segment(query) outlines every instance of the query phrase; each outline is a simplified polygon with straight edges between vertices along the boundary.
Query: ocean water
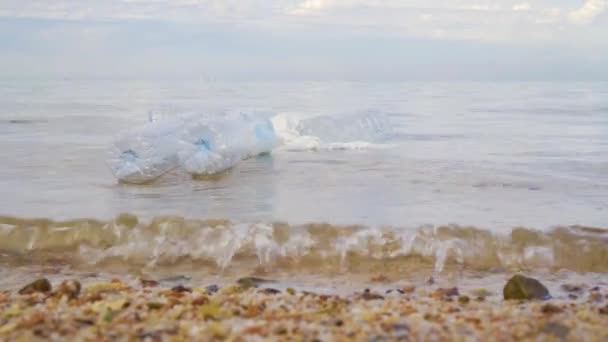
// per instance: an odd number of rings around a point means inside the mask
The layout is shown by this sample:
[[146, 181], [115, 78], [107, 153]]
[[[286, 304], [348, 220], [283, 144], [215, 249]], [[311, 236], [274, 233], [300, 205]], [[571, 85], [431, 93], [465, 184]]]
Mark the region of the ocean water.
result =
[[[235, 267], [318, 271], [334, 265], [336, 270], [370, 272], [380, 266], [417, 268], [420, 263], [439, 273], [448, 264], [465, 269], [488, 270], [534, 267], [590, 272], [608, 272], [608, 165], [608, 83], [433, 83], [257, 82], [82, 80], [38, 81], [0, 81], [0, 251], [9, 262], [43, 263], [52, 259], [81, 265], [126, 264], [149, 268], [182, 265], [184, 260], [217, 271]], [[144, 185], [120, 183], [108, 167], [108, 152], [117, 136], [131, 132], [154, 117], [165, 119], [193, 111], [212, 116], [224, 112], [258, 112], [272, 120], [289, 142], [267, 155], [246, 159], [228, 171], [212, 177], [194, 178], [178, 168]], [[299, 127], [296, 137], [289, 129]]]

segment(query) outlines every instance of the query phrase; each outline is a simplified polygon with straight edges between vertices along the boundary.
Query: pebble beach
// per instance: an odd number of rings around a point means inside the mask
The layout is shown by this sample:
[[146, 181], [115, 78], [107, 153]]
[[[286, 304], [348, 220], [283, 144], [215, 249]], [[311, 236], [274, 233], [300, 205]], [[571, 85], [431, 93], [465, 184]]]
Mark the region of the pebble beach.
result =
[[123, 280], [116, 278], [102, 282], [82, 284], [76, 278], [53, 283], [45, 278], [38, 279], [18, 290], [0, 292], [0, 340], [11, 341], [222, 341], [255, 341], [266, 340], [289, 341], [608, 341], [608, 287], [563, 284], [560, 291], [568, 297], [540, 299], [504, 300], [505, 294], [493, 294], [484, 289], [462, 290], [457, 287], [443, 288], [434, 285], [368, 288], [341, 294], [330, 294], [283, 286], [275, 281], [247, 276], [229, 284], [192, 286], [176, 285], [169, 287], [161, 281], [149, 279]]

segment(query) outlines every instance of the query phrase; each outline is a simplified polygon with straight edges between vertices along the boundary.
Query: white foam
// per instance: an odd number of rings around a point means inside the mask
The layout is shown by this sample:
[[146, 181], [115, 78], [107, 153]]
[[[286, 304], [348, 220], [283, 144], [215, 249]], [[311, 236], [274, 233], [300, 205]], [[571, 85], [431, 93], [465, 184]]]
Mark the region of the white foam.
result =
[[330, 116], [319, 116], [300, 120], [301, 114], [289, 113], [282, 113], [272, 117], [272, 123], [276, 132], [282, 143], [279, 150], [286, 151], [348, 150], [360, 150], [393, 148], [394, 145], [386, 143], [386, 138], [390, 133], [390, 129], [386, 119], [382, 115], [366, 113], [341, 116], [337, 118]]

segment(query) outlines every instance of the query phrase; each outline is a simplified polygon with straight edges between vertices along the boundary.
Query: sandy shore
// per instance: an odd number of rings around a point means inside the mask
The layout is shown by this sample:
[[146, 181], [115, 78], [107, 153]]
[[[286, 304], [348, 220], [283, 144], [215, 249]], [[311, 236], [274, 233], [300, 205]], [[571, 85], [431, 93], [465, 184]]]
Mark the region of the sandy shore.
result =
[[0, 340], [32, 340], [159, 341], [228, 340], [237, 341], [274, 340], [311, 341], [349, 340], [382, 341], [404, 340], [419, 341], [533, 341], [608, 341], [608, 288], [574, 289], [576, 300], [512, 301], [486, 299], [483, 291], [463, 293], [457, 288], [418, 287], [410, 286], [379, 291], [369, 289], [341, 295], [316, 293], [290, 288], [282, 288], [275, 283], [247, 277], [233, 284], [200, 288], [178, 285], [170, 288], [152, 280], [140, 280], [135, 284], [115, 279], [110, 282], [82, 285], [76, 279], [53, 284], [42, 281], [18, 291], [0, 291]]

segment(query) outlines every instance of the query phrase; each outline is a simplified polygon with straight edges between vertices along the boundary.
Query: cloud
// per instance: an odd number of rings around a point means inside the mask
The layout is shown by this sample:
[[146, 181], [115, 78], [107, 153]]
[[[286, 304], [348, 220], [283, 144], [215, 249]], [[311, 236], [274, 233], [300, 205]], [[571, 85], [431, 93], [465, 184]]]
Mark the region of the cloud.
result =
[[569, 19], [573, 22], [577, 24], [587, 24], [593, 21], [596, 17], [600, 15], [608, 9], [608, 0], [587, 0], [581, 8], [576, 10], [569, 13]]
[[[219, 76], [240, 75], [316, 77], [341, 77], [349, 74], [384, 75], [388, 78], [398, 75], [405, 78], [409, 75], [448, 75], [464, 77], [469, 73], [478, 75], [495, 75], [499, 65], [504, 65], [504, 73], [516, 75], [532, 65], [540, 72], [568, 69], [574, 74], [577, 69], [567, 65], [589, 66], [586, 61], [595, 58], [595, 63], [608, 69], [604, 56], [608, 51], [608, 21], [596, 20], [594, 25], [574, 25], [589, 22], [606, 10], [606, 1], [589, 0], [580, 8], [571, 0], [170, 0], [0, 0], [0, 74], [45, 71], [54, 74], [140, 74], [183, 75], [215, 73]], [[551, 70], [543, 68], [546, 62], [556, 66]], [[555, 57], [565, 57], [558, 62], [546, 61]]]
[[331, 1], [327, 0], [306, 0], [300, 4], [294, 9], [288, 11], [288, 13], [298, 15], [304, 15], [316, 11], [323, 10], [331, 5]]
[[515, 11], [529, 11], [531, 7], [529, 3], [525, 2], [523, 3], [518, 3], [514, 5], [513, 4], [512, 10]]

